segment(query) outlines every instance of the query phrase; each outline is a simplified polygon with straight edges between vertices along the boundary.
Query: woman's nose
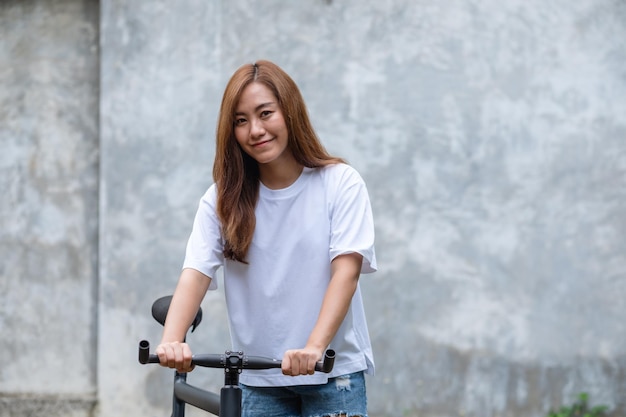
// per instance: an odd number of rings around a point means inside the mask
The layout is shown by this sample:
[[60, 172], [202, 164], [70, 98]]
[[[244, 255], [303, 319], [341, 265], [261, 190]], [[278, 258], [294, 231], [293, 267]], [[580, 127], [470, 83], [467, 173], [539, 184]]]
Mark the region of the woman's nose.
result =
[[259, 137], [264, 135], [265, 134], [265, 130], [263, 125], [261, 121], [259, 120], [255, 120], [251, 121], [251, 130], [250, 132], [252, 137]]

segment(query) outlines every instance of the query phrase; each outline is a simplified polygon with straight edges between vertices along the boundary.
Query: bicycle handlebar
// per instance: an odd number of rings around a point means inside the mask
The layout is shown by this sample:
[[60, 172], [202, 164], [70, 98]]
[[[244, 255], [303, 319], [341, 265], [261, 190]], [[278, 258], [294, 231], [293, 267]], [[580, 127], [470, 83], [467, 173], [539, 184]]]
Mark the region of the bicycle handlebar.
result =
[[[217, 368], [230, 368], [255, 370], [276, 368], [280, 368], [282, 364], [281, 360], [257, 356], [249, 356], [245, 355], [241, 352], [232, 352], [228, 351], [224, 354], [200, 354], [192, 356], [192, 365], [204, 367]], [[150, 354], [150, 343], [146, 340], [139, 341], [139, 355], [138, 359], [141, 364], [154, 363], [160, 363], [158, 356], [154, 354]], [[329, 348], [325, 353], [323, 361], [316, 363], [315, 370], [319, 372], [330, 373], [333, 369], [335, 357], [335, 351]]]

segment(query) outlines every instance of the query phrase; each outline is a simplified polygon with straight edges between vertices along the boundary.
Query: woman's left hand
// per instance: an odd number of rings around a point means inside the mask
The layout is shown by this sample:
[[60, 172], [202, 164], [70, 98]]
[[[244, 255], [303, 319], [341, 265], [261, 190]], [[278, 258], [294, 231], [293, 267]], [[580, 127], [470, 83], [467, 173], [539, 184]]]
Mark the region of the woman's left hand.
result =
[[308, 375], [314, 374], [315, 370], [315, 366], [318, 361], [320, 361], [323, 355], [323, 350], [308, 347], [301, 349], [295, 349], [286, 351], [282, 361], [282, 373], [289, 376]]

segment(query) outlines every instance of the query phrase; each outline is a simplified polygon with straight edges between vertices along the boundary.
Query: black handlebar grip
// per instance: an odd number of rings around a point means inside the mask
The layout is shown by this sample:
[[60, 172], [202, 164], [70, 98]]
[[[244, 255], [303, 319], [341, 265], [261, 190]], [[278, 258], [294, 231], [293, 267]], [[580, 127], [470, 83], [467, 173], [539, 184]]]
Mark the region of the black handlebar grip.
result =
[[323, 362], [319, 363], [316, 364], [315, 369], [316, 371], [320, 371], [326, 373], [330, 373], [332, 370], [334, 365], [335, 357], [335, 351], [331, 349], [328, 349], [325, 353], [324, 357]]
[[149, 355], [150, 344], [147, 340], [143, 340], [139, 342], [139, 350], [138, 357], [139, 363], [143, 364], [147, 364], [148, 363]]
[[139, 363], [143, 364], [152, 363], [160, 363], [158, 356], [150, 353], [150, 345], [147, 340], [143, 340], [139, 342], [139, 348], [138, 357]]

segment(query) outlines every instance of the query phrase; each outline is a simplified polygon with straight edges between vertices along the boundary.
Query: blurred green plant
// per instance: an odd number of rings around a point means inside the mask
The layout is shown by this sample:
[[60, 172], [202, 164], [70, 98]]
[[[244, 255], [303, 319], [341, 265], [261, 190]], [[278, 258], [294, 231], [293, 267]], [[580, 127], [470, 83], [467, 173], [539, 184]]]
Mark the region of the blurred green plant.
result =
[[589, 401], [589, 397], [587, 393], [581, 393], [575, 403], [570, 406], [564, 406], [559, 409], [559, 411], [552, 411], [545, 417], [608, 417], [608, 406], [603, 405], [595, 406], [590, 408], [588, 401]]

